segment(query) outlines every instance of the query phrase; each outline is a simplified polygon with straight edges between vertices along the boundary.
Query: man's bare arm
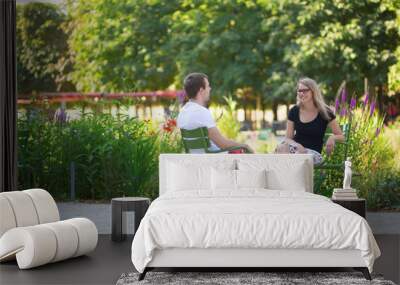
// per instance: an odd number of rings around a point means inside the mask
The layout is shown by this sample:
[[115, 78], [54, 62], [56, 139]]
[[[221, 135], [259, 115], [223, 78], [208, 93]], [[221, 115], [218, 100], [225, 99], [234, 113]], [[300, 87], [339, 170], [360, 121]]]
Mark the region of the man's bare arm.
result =
[[222, 149], [236, 146], [243, 147], [247, 149], [251, 152], [253, 153], [254, 151], [246, 144], [242, 144], [226, 138], [221, 134], [217, 127], [213, 127], [208, 129], [208, 133], [209, 137], [218, 147]]

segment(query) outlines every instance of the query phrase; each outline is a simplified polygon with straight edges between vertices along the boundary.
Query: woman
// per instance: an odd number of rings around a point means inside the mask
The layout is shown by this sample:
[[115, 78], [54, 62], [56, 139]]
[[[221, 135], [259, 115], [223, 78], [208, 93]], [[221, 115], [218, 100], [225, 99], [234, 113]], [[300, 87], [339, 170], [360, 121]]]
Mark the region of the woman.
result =
[[312, 79], [308, 78], [303, 78], [298, 81], [297, 88], [297, 104], [289, 110], [285, 140], [276, 149], [276, 153], [308, 153], [313, 154], [314, 164], [318, 164], [322, 163], [322, 158], [321, 154], [325, 132], [329, 125], [333, 133], [326, 142], [326, 151], [329, 156], [332, 152], [336, 141], [344, 141], [344, 137], [334, 114], [329, 107], [324, 101], [317, 83]]

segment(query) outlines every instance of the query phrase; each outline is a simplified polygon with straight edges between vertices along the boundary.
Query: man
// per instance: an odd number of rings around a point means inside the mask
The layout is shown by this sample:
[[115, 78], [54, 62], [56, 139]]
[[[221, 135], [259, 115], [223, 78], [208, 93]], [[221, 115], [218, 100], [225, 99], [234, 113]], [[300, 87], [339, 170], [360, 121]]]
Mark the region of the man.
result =
[[210, 111], [206, 107], [210, 99], [210, 94], [211, 88], [209, 84], [208, 78], [205, 74], [199, 73], [190, 73], [184, 80], [184, 89], [189, 100], [184, 106], [178, 116], [177, 123], [178, 128], [190, 130], [202, 127], [207, 127], [211, 145], [209, 150], [217, 150], [235, 146], [239, 146], [247, 149], [248, 151], [253, 152], [253, 150], [246, 144], [241, 144], [226, 138], [220, 133], [212, 116]]

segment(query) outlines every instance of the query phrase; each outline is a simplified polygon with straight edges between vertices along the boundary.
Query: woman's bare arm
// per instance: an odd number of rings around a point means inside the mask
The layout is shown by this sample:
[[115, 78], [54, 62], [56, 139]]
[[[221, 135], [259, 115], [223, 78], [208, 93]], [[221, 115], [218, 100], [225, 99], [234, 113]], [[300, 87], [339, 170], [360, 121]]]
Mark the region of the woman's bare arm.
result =
[[286, 143], [294, 145], [297, 147], [297, 152], [295, 153], [306, 153], [306, 151], [304, 147], [299, 143], [295, 141], [294, 140], [294, 122], [290, 120], [287, 120], [286, 136], [283, 142]]
[[330, 155], [334, 149], [336, 141], [339, 141], [344, 142], [345, 138], [344, 137], [341, 129], [337, 121], [336, 120], [332, 120], [328, 125], [331, 129], [333, 133], [328, 139], [326, 143], [326, 151], [328, 155]]
[[287, 139], [291, 139], [291, 141], [294, 137], [294, 122], [289, 120], [287, 120], [286, 137]]
[[332, 137], [336, 140], [334, 141], [339, 141], [344, 142], [345, 138], [339, 125], [337, 121], [334, 118], [328, 125], [331, 129], [333, 134], [329, 137]]
[[294, 122], [289, 120], [287, 120], [287, 124], [286, 133], [284, 141], [285, 142], [297, 145], [299, 145], [298, 143], [293, 140], [294, 136]]

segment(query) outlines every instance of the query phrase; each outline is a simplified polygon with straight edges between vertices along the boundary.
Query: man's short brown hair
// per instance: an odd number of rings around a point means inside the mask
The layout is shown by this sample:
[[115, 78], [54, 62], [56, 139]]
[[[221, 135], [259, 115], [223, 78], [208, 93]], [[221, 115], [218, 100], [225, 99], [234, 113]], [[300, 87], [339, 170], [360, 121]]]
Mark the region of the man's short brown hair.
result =
[[206, 88], [206, 84], [205, 79], [208, 79], [207, 75], [202, 73], [191, 73], [185, 77], [184, 82], [184, 89], [189, 99], [194, 99], [201, 88]]

